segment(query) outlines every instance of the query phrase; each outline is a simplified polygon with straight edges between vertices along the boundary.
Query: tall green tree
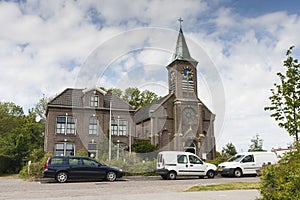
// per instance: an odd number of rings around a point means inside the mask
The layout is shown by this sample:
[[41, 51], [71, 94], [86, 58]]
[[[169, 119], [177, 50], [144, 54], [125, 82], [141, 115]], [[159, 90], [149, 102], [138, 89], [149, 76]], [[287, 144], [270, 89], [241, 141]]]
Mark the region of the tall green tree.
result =
[[291, 56], [294, 45], [287, 50], [286, 55], [287, 57], [283, 64], [285, 68], [285, 73], [280, 73], [282, 72], [276, 73], [280, 79], [280, 84], [274, 83], [275, 88], [271, 90], [272, 94], [269, 98], [271, 102], [271, 106], [264, 107], [265, 110], [272, 111], [271, 117], [275, 118], [278, 123], [279, 127], [285, 128], [290, 135], [295, 137], [296, 141], [298, 141], [298, 136], [300, 124], [300, 65], [297, 59], [295, 59]]
[[102, 87], [101, 89], [105, 91], [110, 91], [112, 92], [121, 98], [125, 101], [132, 106], [137, 109], [138, 108], [144, 107], [158, 100], [160, 97], [156, 94], [155, 93], [148, 90], [141, 91], [136, 87], [130, 87], [128, 88], [123, 92], [121, 89], [113, 88], [106, 90], [106, 89]]
[[229, 156], [233, 156], [238, 153], [237, 152], [237, 151], [234, 145], [230, 142], [231, 143], [226, 144], [226, 146], [222, 148], [222, 156], [231, 157]]
[[249, 147], [248, 152], [257, 151], [264, 151], [263, 146], [263, 138], [262, 140], [258, 134], [253, 138], [251, 140], [251, 145]]
[[29, 111], [29, 115], [25, 115], [22, 108], [14, 104], [15, 103], [0, 102], [0, 162], [2, 165], [3, 161], [1, 158], [5, 158], [5, 162], [10, 163], [3, 168], [2, 167], [2, 172], [17, 172], [22, 166], [24, 160], [28, 159], [29, 155], [34, 149], [38, 149], [43, 148], [44, 134], [44, 124], [36, 121], [36, 113]]
[[40, 119], [41, 120], [45, 122], [46, 120], [46, 111], [48, 103], [50, 102], [52, 98], [51, 98], [44, 96], [42, 96], [44, 97], [40, 99], [38, 103], [37, 103], [32, 111], [33, 112], [37, 114], [37, 115]]

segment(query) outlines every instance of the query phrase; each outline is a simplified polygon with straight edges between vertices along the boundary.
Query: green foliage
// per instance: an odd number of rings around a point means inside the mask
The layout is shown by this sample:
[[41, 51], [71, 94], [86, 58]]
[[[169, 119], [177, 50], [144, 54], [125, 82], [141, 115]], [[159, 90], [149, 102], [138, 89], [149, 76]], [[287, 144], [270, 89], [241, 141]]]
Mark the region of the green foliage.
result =
[[1, 162], [0, 169], [0, 174], [8, 173], [12, 173], [14, 171], [11, 171], [11, 168], [14, 164], [14, 160], [8, 156], [4, 155], [0, 155], [0, 164]]
[[258, 133], [252, 140], [251, 138], [251, 145], [249, 147], [248, 152], [257, 151], [264, 151], [263, 146], [263, 140], [259, 137]]
[[140, 91], [138, 88], [134, 87], [128, 87], [124, 92], [121, 90], [116, 88], [112, 88], [108, 90], [104, 89], [106, 88], [100, 88], [105, 91], [110, 91], [116, 95], [121, 98], [125, 101], [130, 105], [137, 109], [138, 108], [144, 107], [158, 100], [160, 97], [156, 94], [155, 93], [148, 90]]
[[41, 177], [44, 169], [45, 164], [49, 156], [50, 158], [51, 154], [47, 153], [43, 153], [41, 157], [41, 154], [39, 157], [41, 158], [38, 160], [32, 161], [30, 165], [25, 165], [19, 173], [20, 178], [27, 179], [37, 179]]
[[300, 65], [298, 62], [298, 60], [291, 57], [292, 49], [295, 47], [293, 46], [288, 49], [286, 54], [287, 58], [284, 62], [284, 66], [286, 70], [285, 74], [281, 73], [282, 72], [276, 73], [280, 79], [280, 84], [274, 83], [275, 88], [271, 90], [272, 94], [269, 98], [271, 102], [271, 106], [266, 107], [263, 109], [268, 110], [274, 112], [270, 115], [278, 122], [279, 127], [286, 129], [289, 134], [296, 137], [296, 141], [298, 141], [298, 135], [300, 124]]
[[300, 198], [300, 154], [299, 150], [288, 153], [282, 158], [278, 164], [274, 165], [270, 165], [264, 168], [262, 171], [260, 190], [262, 197], [260, 200], [299, 200]]
[[158, 150], [158, 147], [154, 145], [151, 144], [150, 141], [146, 140], [137, 140], [132, 144], [131, 148], [133, 152], [140, 153], [147, 153], [154, 152]]
[[227, 157], [233, 156], [238, 153], [237, 152], [237, 151], [235, 147], [232, 143], [228, 143], [224, 148], [223, 146], [222, 152], [222, 156]]
[[88, 157], [88, 152], [86, 150], [82, 149], [81, 148], [78, 152], [77, 150], [77, 154], [76, 152], [77, 156], [81, 156]]
[[125, 162], [122, 160], [113, 160], [109, 162], [107, 161], [106, 160], [105, 164], [118, 167], [122, 169], [125, 173], [126, 176], [142, 175], [143, 176], [158, 175], [155, 173], [156, 167], [156, 159], [150, 161], [150, 160], [143, 161], [134, 159], [129, 159]]
[[30, 110], [28, 115], [25, 115], [21, 107], [18, 106], [13, 103], [0, 102], [0, 155], [10, 158], [8, 159], [11, 161], [2, 166], [7, 166], [1, 171], [8, 172], [17, 172], [22, 168], [24, 161], [28, 160], [32, 151], [41, 147], [43, 147], [44, 135], [43, 137], [44, 129], [44, 123], [36, 122], [36, 113]]
[[221, 155], [215, 158], [216, 159], [209, 161], [205, 161], [212, 164], [213, 164], [217, 166], [221, 163], [227, 161], [230, 157], [223, 155]]

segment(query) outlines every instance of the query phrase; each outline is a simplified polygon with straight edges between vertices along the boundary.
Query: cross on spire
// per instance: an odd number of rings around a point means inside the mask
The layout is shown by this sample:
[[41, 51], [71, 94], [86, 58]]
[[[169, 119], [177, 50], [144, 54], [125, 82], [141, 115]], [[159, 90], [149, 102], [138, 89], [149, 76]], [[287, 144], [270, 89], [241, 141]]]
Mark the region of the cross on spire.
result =
[[182, 25], [183, 19], [180, 17], [178, 20], [180, 24], [180, 28], [182, 28]]

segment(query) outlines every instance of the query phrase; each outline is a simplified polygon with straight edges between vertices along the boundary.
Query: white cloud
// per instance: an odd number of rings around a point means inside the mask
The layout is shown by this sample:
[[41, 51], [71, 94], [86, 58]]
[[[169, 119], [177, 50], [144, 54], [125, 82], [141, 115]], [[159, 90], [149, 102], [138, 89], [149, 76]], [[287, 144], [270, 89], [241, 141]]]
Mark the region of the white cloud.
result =
[[[0, 33], [0, 101], [11, 101], [28, 109], [38, 102], [43, 93], [50, 96], [60, 92], [67, 87], [83, 87], [102, 83], [105, 88], [135, 86], [156, 91], [163, 96], [167, 91], [167, 71], [165, 67], [169, 62], [177, 37], [178, 24], [176, 20], [180, 17], [184, 18], [183, 28], [192, 57], [198, 60], [199, 86], [199, 95], [204, 101], [217, 115], [216, 120], [220, 120], [219, 130], [217, 148], [220, 149], [229, 141], [236, 145], [238, 150], [246, 150], [252, 137], [260, 133], [267, 148], [283, 146], [290, 140], [262, 108], [270, 103], [268, 100], [269, 90], [277, 79], [276, 72], [281, 71], [286, 49], [292, 45], [300, 46], [300, 25], [299, 14], [290, 14], [286, 11], [274, 12], [255, 17], [248, 17], [235, 13], [229, 6], [223, 7], [221, 2], [168, 0], [160, 1], [104, 1], [85, 0], [81, 1], [48, 1], [28, 0], [20, 3], [8, 2], [0, 2], [0, 22], [2, 29]], [[225, 103], [226, 117], [223, 125], [222, 114]], [[138, 76], [137, 73], [144, 73], [148, 76]], [[225, 97], [222, 97], [221, 89], [225, 91]], [[149, 26], [163, 28], [148, 28]]]

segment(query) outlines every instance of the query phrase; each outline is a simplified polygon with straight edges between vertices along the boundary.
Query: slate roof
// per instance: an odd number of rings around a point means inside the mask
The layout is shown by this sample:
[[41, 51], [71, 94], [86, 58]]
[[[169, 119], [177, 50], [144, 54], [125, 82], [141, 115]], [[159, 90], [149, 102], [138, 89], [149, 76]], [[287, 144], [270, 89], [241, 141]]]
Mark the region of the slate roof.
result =
[[135, 113], [134, 117], [134, 121], [137, 123], [138, 123], [150, 118], [151, 113], [155, 111], [157, 109], [165, 102], [175, 94], [168, 94], [155, 102], [144, 107], [140, 109]]
[[[53, 100], [48, 103], [48, 105], [55, 106], [80, 107], [84, 107], [83, 102], [83, 98], [87, 90], [85, 89], [81, 89], [67, 88], [53, 99]], [[110, 100], [112, 103], [112, 108], [115, 109], [125, 109], [133, 111], [135, 109], [126, 102], [116, 95], [109, 92], [107, 92], [104, 96], [104, 101], [103, 105], [100, 105], [100, 107], [109, 108], [110, 106]]]
[[126, 109], [133, 110], [135, 109], [122, 99], [116, 95], [110, 92], [108, 92], [104, 97], [104, 103], [103, 107], [108, 108], [110, 107], [110, 101], [112, 104], [111, 103], [112, 107], [113, 108], [122, 109]]
[[83, 106], [83, 102], [82, 100], [83, 94], [82, 89], [76, 89], [68, 88], [63, 91], [63, 92], [56, 96], [53, 100], [49, 102], [49, 105], [53, 105], [68, 106], [82, 107]]

